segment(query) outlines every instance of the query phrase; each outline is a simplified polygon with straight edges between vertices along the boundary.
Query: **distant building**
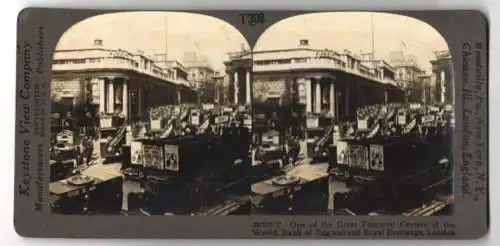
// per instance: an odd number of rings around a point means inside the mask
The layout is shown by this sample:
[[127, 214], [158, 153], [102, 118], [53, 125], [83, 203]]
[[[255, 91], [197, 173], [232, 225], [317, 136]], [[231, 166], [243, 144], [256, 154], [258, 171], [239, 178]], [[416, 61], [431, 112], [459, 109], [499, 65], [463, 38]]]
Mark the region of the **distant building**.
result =
[[425, 71], [421, 69], [417, 63], [416, 59], [411, 55], [406, 55], [402, 52], [391, 52], [390, 57], [391, 61], [391, 65], [395, 68], [395, 78], [398, 82], [398, 85], [404, 89], [406, 94], [406, 98], [408, 102], [423, 102], [424, 87], [422, 79], [425, 74]]
[[82, 49], [75, 49], [55, 50], [52, 67], [51, 95], [52, 101], [52, 113], [64, 113], [71, 110], [78, 115], [88, 112], [95, 115], [111, 115], [118, 114], [138, 120], [147, 120], [147, 109], [159, 105], [173, 104], [185, 102], [192, 102], [196, 100], [196, 95], [185, 79], [178, 77], [175, 68], [159, 65], [154, 56], [150, 56], [141, 51], [134, 53], [125, 50], [105, 48], [102, 40], [96, 39], [93, 46]]
[[226, 91], [227, 98], [231, 103], [238, 104], [245, 104], [250, 105], [252, 100], [251, 97], [252, 63], [253, 63], [252, 56], [252, 51], [248, 49], [244, 49], [243, 45], [241, 51], [234, 52], [228, 53], [228, 60], [224, 62], [226, 70], [225, 73], [226, 73], [225, 84], [228, 84]]
[[184, 63], [187, 68], [188, 72], [188, 79], [191, 83], [192, 87], [198, 91], [199, 97], [200, 102], [205, 103], [209, 103], [214, 102], [215, 96], [215, 85], [214, 80], [215, 70], [206, 57], [200, 55], [196, 52], [185, 52], [184, 57]]
[[432, 73], [431, 82], [434, 89], [435, 102], [441, 103], [454, 104], [454, 77], [453, 66], [450, 51], [436, 51], [435, 54], [435, 59], [430, 61], [432, 65]]
[[327, 49], [314, 49], [309, 47], [308, 40], [300, 40], [298, 48], [274, 50], [256, 51], [251, 52], [244, 50], [240, 52], [231, 53], [229, 61], [225, 62], [227, 72], [230, 76], [230, 88], [233, 92], [234, 103], [261, 103], [283, 105], [299, 105], [309, 114], [320, 114], [327, 113], [339, 119], [354, 117], [357, 108], [361, 106], [382, 103], [403, 101], [403, 91], [396, 86], [395, 71], [390, 64], [382, 60], [367, 60], [347, 50], [341, 52]]
[[432, 86], [431, 81], [432, 76], [429, 74], [424, 74], [420, 76], [419, 79], [421, 82], [421, 98], [423, 103], [433, 103], [435, 100], [435, 98], [433, 94], [433, 90]]
[[215, 74], [213, 78], [215, 91], [214, 92], [214, 101], [215, 103], [224, 104], [229, 103], [226, 98], [226, 94], [227, 86], [225, 83], [225, 77], [227, 77], [219, 72], [215, 72]]

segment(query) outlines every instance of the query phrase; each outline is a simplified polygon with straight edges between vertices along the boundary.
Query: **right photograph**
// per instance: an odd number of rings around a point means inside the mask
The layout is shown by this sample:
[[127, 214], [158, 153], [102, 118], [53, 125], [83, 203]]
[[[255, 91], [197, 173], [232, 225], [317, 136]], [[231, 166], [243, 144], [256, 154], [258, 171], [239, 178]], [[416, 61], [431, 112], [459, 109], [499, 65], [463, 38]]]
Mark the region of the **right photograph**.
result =
[[453, 214], [454, 197], [453, 192], [454, 80], [454, 75], [451, 55], [446, 41], [436, 29], [422, 21], [401, 15], [369, 12], [332, 12], [300, 15], [285, 19], [271, 26], [261, 35], [252, 52], [253, 66], [251, 93], [253, 121], [252, 133], [253, 137], [252, 160], [256, 178], [251, 187], [252, 214], [269, 215], [373, 215], [440, 216]]

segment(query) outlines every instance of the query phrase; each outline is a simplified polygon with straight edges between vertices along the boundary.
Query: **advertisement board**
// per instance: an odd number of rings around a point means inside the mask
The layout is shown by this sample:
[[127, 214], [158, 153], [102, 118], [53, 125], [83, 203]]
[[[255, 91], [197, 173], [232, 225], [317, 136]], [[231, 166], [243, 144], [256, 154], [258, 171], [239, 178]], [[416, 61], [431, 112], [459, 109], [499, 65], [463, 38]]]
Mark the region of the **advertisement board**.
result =
[[179, 153], [178, 146], [174, 145], [166, 145], [164, 146], [165, 156], [165, 164], [164, 168], [165, 170], [174, 171], [179, 171]]
[[142, 142], [136, 141], [131, 141], [130, 148], [131, 146], [131, 164], [142, 165], [143, 165], [143, 149]]
[[164, 160], [163, 156], [162, 149], [160, 146], [154, 145], [149, 145], [143, 144], [143, 151], [144, 157], [143, 159], [144, 167], [153, 168], [153, 169], [162, 170], [164, 169]]
[[198, 126], [200, 123], [200, 114], [198, 112], [195, 112], [191, 113], [191, 115], [190, 120], [192, 125]]
[[100, 126], [102, 128], [111, 128], [112, 126], [112, 117], [101, 116], [99, 120]]
[[357, 122], [357, 126], [358, 130], [362, 131], [370, 129], [368, 127], [368, 120], [364, 119], [362, 120], [358, 119]]
[[398, 112], [397, 117], [397, 122], [399, 125], [403, 125], [403, 126], [407, 124], [406, 115], [406, 113], [404, 112]]
[[319, 118], [317, 117], [308, 117], [306, 123], [306, 127], [309, 128], [315, 128], [319, 127]]
[[150, 120], [151, 130], [155, 131], [156, 130], [161, 130], [162, 128], [162, 120], [154, 120], [152, 119]]
[[422, 119], [422, 123], [431, 123], [431, 122], [435, 121], [435, 116], [433, 115], [425, 115], [427, 116], [423, 116]]
[[380, 171], [384, 171], [384, 149], [382, 145], [370, 145], [370, 168], [371, 170]]
[[368, 146], [360, 145], [349, 145], [349, 166], [355, 168], [359, 168], [367, 170], [369, 170], [369, 159]]
[[337, 144], [337, 164], [340, 165], [348, 165], [349, 163], [349, 158], [348, 151], [349, 147], [347, 142], [343, 141], [338, 141]]

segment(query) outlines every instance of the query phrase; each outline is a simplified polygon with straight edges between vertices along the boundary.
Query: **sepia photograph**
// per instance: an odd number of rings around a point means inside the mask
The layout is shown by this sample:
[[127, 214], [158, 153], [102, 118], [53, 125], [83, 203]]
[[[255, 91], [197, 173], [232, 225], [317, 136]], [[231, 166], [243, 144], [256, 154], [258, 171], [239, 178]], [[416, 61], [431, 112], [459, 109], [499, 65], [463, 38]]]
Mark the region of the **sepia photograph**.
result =
[[51, 86], [50, 208], [52, 213], [69, 214], [161, 215], [220, 215], [249, 214], [250, 206], [252, 122], [250, 110], [250, 92], [251, 64], [249, 46], [242, 34], [231, 25], [219, 19], [205, 15], [176, 12], [123, 12], [95, 16], [75, 24], [62, 35], [54, 51]]
[[452, 215], [454, 199], [452, 187], [452, 141], [454, 130], [454, 76], [451, 57], [446, 41], [433, 27], [420, 20], [395, 14], [359, 12], [305, 14], [284, 19], [270, 26], [258, 39], [252, 53], [253, 70], [251, 95], [253, 120], [252, 145], [252, 167], [265, 173], [251, 185], [251, 213], [259, 215], [396, 215], [417, 216]]

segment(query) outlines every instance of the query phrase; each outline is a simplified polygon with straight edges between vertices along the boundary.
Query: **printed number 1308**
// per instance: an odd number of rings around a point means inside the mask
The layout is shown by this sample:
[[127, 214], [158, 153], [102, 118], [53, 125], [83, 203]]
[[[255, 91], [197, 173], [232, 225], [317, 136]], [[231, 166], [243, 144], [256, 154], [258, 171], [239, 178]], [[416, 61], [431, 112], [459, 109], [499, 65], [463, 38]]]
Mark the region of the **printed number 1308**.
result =
[[242, 24], [247, 24], [251, 26], [257, 25], [258, 24], [262, 24], [265, 22], [264, 13], [244, 13], [239, 15], [241, 19]]

